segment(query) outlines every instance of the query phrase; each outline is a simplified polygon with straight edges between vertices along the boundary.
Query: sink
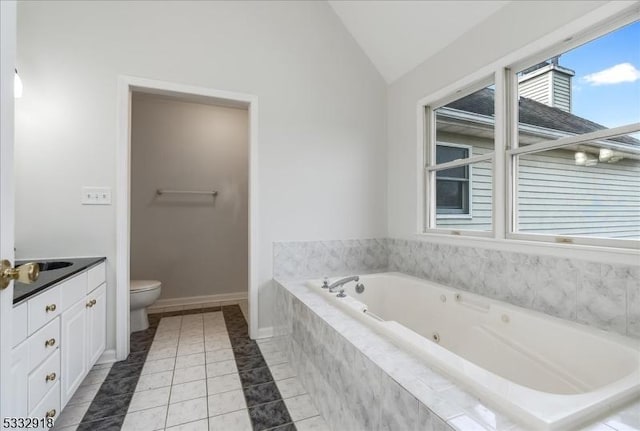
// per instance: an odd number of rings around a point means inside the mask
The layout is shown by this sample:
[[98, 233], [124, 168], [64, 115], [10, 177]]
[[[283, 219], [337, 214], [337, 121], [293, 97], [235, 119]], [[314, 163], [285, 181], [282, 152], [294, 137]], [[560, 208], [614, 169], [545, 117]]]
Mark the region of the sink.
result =
[[73, 264], [72, 262], [60, 261], [46, 261], [42, 262], [37, 262], [40, 271], [47, 271], [59, 269], [68, 267], [72, 265]]

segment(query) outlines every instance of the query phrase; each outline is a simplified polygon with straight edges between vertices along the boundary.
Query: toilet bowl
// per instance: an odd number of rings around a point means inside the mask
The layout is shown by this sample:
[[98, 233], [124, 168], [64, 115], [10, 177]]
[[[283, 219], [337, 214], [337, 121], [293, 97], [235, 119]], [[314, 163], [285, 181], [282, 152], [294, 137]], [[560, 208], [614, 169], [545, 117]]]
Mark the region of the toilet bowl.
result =
[[147, 308], [157, 300], [161, 292], [161, 282], [156, 280], [130, 280], [130, 332], [145, 330], [149, 327], [149, 323], [147, 313]]

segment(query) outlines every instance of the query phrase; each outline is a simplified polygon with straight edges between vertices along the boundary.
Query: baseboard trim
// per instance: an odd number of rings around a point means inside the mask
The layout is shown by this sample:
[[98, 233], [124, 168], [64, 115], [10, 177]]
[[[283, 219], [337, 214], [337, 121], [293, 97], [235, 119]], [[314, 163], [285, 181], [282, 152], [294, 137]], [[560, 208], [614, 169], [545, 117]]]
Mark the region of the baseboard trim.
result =
[[237, 304], [241, 301], [246, 301], [248, 296], [246, 292], [235, 292], [233, 293], [217, 294], [211, 295], [197, 296], [178, 298], [161, 299], [155, 302], [152, 306], [148, 307], [148, 312], [153, 313], [165, 311], [173, 311], [183, 309], [193, 309], [217, 306]]
[[116, 350], [114, 349], [108, 349], [107, 351], [106, 349], [97, 361], [96, 364], [104, 364], [116, 362], [117, 358], [116, 357]]
[[273, 337], [274, 333], [274, 329], [271, 325], [271, 327], [267, 327], [259, 328], [258, 330], [258, 334], [257, 338], [260, 339], [265, 338], [269, 338]]

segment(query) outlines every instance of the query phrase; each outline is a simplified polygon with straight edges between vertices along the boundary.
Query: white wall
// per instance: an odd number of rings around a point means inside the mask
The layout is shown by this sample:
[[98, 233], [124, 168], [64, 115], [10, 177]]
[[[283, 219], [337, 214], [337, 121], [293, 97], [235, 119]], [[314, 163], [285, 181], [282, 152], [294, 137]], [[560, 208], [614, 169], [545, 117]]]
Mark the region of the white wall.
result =
[[440, 52], [390, 85], [388, 92], [388, 150], [388, 233], [390, 237], [411, 238], [418, 232], [417, 210], [418, 176], [418, 156], [416, 107], [419, 100], [448, 85], [452, 84], [507, 55], [535, 41], [562, 26], [607, 3], [602, 1], [585, 2], [564, 1], [560, 2], [530, 1], [513, 1]]
[[[107, 255], [110, 305], [115, 303], [115, 207], [80, 206], [81, 185], [115, 186], [116, 110], [117, 75], [123, 74], [258, 95], [259, 101], [259, 223], [260, 327], [270, 326], [268, 287], [272, 269], [272, 242], [276, 240], [358, 238], [386, 235], [386, 84], [325, 2], [51, 2], [20, 2], [18, 14], [18, 68], [25, 86], [24, 97], [17, 102], [16, 168], [17, 172], [17, 247], [19, 256]], [[115, 346], [115, 313], [111, 306], [108, 327], [108, 346]]]
[[[131, 279], [156, 279], [162, 282], [161, 299], [180, 298], [238, 292], [247, 294], [248, 278], [248, 153], [249, 127], [248, 110], [188, 102], [162, 96], [134, 93], [132, 99], [131, 134]], [[217, 190], [219, 195], [183, 195], [171, 194], [156, 196], [157, 188], [180, 190]]]

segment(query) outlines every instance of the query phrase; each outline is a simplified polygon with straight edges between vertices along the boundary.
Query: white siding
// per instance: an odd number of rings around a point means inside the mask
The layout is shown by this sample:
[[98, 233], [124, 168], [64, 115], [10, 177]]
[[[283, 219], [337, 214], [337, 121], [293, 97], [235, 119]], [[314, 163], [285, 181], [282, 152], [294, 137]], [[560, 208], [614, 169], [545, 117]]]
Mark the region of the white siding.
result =
[[616, 238], [640, 238], [640, 161], [624, 160], [612, 164], [600, 163], [594, 166], [575, 166], [573, 151], [555, 150], [522, 157], [519, 164], [519, 212], [518, 216], [520, 231], [525, 232]]
[[562, 73], [554, 72], [553, 75], [553, 106], [568, 112], [571, 112], [571, 79], [569, 76]]
[[519, 83], [519, 95], [539, 102], [551, 106], [550, 93], [550, 73], [544, 73]]

